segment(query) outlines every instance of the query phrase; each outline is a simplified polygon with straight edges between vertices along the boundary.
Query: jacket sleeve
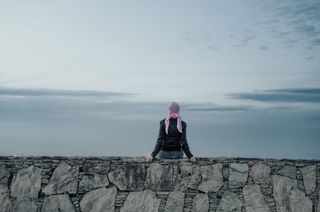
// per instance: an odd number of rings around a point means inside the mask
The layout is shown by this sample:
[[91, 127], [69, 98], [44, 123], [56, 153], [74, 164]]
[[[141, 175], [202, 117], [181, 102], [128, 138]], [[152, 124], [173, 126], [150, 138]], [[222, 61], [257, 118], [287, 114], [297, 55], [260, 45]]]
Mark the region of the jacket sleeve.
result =
[[165, 135], [165, 130], [163, 124], [161, 122], [163, 121], [160, 121], [160, 126], [158, 136], [156, 143], [156, 144], [153, 151], [152, 150], [151, 156], [154, 157], [157, 155], [161, 148], [162, 147]]
[[189, 159], [192, 157], [193, 157], [193, 155], [190, 150], [187, 140], [186, 131], [187, 125], [185, 122], [185, 126], [184, 124], [182, 131], [183, 130], [180, 140], [180, 143], [182, 148], [186, 155]]

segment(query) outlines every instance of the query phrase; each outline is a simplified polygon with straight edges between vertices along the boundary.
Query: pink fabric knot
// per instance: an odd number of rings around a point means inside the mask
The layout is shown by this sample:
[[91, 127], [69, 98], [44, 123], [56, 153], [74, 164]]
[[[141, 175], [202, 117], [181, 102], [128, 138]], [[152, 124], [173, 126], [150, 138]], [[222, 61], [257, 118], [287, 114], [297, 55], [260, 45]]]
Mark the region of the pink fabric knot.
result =
[[170, 121], [170, 118], [177, 118], [177, 128], [180, 133], [182, 133], [182, 129], [181, 118], [179, 114], [180, 113], [170, 112], [169, 113], [166, 117], [165, 122], [166, 127], [165, 128], [166, 133], [168, 134], [168, 130]]

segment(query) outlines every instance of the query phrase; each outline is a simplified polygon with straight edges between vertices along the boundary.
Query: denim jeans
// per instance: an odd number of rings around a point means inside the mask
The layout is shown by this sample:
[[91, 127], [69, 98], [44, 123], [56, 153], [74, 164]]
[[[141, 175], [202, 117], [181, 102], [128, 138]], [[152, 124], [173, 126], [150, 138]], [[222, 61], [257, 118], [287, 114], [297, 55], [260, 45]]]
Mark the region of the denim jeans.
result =
[[182, 152], [184, 151], [179, 150], [181, 151], [166, 151], [160, 150], [159, 153], [159, 158], [166, 159], [174, 159], [183, 158], [184, 153]]

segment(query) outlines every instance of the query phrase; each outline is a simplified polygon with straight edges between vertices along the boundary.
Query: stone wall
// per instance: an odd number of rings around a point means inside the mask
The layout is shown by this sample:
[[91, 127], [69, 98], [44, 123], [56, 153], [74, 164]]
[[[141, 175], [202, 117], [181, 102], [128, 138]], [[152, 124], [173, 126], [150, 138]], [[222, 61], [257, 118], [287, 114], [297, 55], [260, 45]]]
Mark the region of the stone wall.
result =
[[55, 211], [131, 211], [145, 212], [160, 211], [219, 211], [273, 212], [277, 211], [312, 212], [320, 212], [320, 165], [319, 160], [304, 160], [245, 158], [233, 158], [229, 157], [221, 158], [212, 157], [198, 158], [198, 163], [192, 164], [187, 158], [179, 159], [161, 159], [157, 158], [151, 163], [144, 162], [144, 157], [46, 157], [28, 157], [0, 156], [0, 212], [19, 211], [27, 212], [44, 211], [48, 212]]

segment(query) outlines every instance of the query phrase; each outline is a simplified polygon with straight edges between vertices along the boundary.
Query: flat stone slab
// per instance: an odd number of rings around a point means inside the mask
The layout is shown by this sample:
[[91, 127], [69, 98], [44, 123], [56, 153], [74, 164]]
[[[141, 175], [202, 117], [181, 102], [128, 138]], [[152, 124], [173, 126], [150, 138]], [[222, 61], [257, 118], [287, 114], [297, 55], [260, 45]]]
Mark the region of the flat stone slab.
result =
[[4, 211], [11, 211], [12, 209], [12, 203], [9, 197], [9, 193], [7, 185], [1, 184], [0, 185], [0, 209]]
[[199, 190], [206, 193], [211, 192], [216, 192], [221, 188], [224, 183], [223, 182], [222, 167], [222, 163], [218, 163], [213, 165], [202, 166], [200, 169], [202, 177], [202, 181], [198, 187], [198, 191]]
[[307, 166], [300, 169], [303, 177], [303, 180], [305, 188], [307, 194], [309, 194], [313, 193], [316, 189], [316, 165], [310, 165], [312, 166]]
[[38, 198], [38, 195], [41, 188], [41, 171], [43, 170], [32, 165], [26, 168], [20, 169], [19, 169], [16, 174], [15, 174], [11, 183], [11, 196], [22, 198], [24, 197], [37, 198]]
[[254, 182], [259, 184], [264, 183], [270, 183], [271, 181], [271, 170], [270, 166], [266, 165], [262, 163], [257, 163], [252, 166], [250, 174]]
[[297, 184], [297, 180], [284, 176], [278, 175], [274, 175], [272, 176], [273, 182], [273, 193], [276, 204], [277, 210], [281, 212], [290, 212], [294, 211], [305, 212], [312, 212], [312, 206], [313, 204], [309, 197], [306, 196], [305, 193], [298, 189]]
[[264, 197], [261, 191], [261, 189], [259, 185], [255, 184], [256, 185], [248, 185], [244, 186], [243, 191], [245, 203], [246, 212], [270, 212], [270, 210], [267, 204], [264, 199]]
[[42, 191], [42, 192], [48, 195], [55, 194], [60, 194], [64, 193], [75, 194], [77, 193], [77, 189], [78, 181], [77, 183], [79, 171], [79, 166], [77, 165], [73, 167], [66, 163], [66, 162], [62, 161], [55, 169], [51, 177], [47, 186], [46, 185]]
[[85, 191], [89, 191], [93, 189], [101, 187], [105, 187], [109, 185], [109, 182], [108, 175], [106, 174], [93, 173], [92, 175], [87, 175], [83, 176], [83, 177], [79, 184], [79, 188]]
[[117, 192], [117, 188], [115, 186], [108, 188], [104, 188], [106, 187], [96, 189], [89, 192], [84, 195], [80, 202], [80, 207], [82, 212], [105, 212], [103, 211], [114, 212], [115, 210], [115, 203]]
[[121, 191], [141, 191], [144, 189], [144, 185], [146, 180], [146, 168], [144, 164], [139, 164], [133, 163], [135, 164], [128, 163], [124, 163], [122, 166], [107, 174], [110, 182], [117, 186], [117, 188]]
[[154, 191], [172, 191], [174, 190], [174, 186], [176, 181], [175, 178], [177, 175], [178, 167], [176, 166], [175, 170], [173, 164], [167, 164], [151, 163], [147, 171], [147, 174], [145, 187], [146, 189], [150, 189]]
[[19, 198], [13, 202], [13, 211], [16, 212], [37, 212], [38, 208], [34, 201], [29, 198], [26, 198], [20, 199]]
[[209, 208], [209, 199], [208, 194], [204, 193], [198, 193], [195, 197], [193, 201], [192, 207], [192, 211], [195, 212], [208, 212]]
[[9, 180], [10, 174], [8, 170], [7, 170], [5, 166], [1, 165], [0, 166], [0, 184], [7, 184], [8, 182], [8, 178]]
[[184, 198], [185, 194], [182, 192], [176, 191], [174, 191], [169, 193], [166, 204], [164, 211], [165, 212], [183, 212], [184, 204]]
[[75, 212], [75, 208], [70, 199], [68, 194], [59, 194], [57, 195], [52, 195], [44, 198], [44, 201], [42, 207], [42, 211], [49, 212]]
[[229, 187], [231, 188], [235, 188], [244, 186], [246, 184], [248, 176], [248, 165], [245, 163], [231, 163], [229, 169]]
[[161, 202], [161, 200], [157, 198], [156, 194], [154, 191], [147, 189], [148, 190], [140, 191], [130, 192], [125, 201], [123, 206], [120, 208], [120, 212], [158, 212], [159, 207]]
[[279, 174], [283, 176], [289, 177], [295, 179], [296, 179], [296, 167], [291, 165], [287, 165], [285, 166], [281, 169], [279, 170]]
[[229, 191], [225, 191], [223, 194], [222, 199], [221, 199], [219, 204], [216, 210], [216, 212], [232, 212], [230, 211], [235, 212], [241, 212], [243, 204], [239, 198], [235, 193]]

